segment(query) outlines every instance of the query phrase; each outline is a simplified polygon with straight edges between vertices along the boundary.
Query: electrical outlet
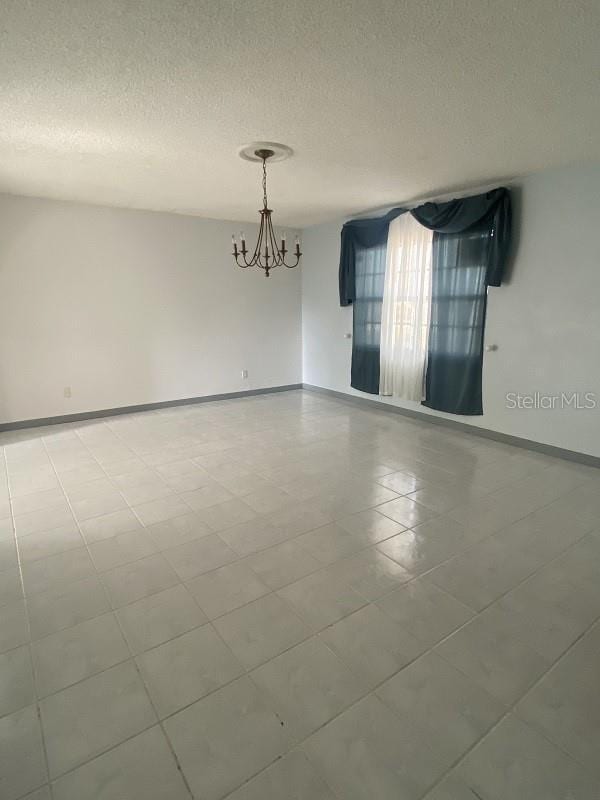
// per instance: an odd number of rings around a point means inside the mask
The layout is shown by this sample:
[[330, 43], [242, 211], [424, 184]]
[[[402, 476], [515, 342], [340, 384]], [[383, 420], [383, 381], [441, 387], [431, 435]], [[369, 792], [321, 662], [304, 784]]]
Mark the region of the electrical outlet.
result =
[[66, 386], [65, 388], [64, 386], [64, 397], [67, 398], [71, 398], [72, 395], [71, 388], [70, 386]]
[[241, 371], [241, 375], [242, 379], [247, 379], [248, 377], [248, 370], [244, 369]]

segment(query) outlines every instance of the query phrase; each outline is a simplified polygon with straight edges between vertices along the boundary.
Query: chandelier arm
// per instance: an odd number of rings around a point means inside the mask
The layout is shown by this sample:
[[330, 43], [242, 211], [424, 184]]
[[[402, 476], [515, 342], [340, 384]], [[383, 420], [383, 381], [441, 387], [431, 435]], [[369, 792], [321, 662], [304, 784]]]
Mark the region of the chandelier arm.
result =
[[261, 258], [261, 254], [260, 252], [264, 236], [264, 229], [265, 225], [264, 218], [264, 214], [261, 214], [261, 219], [259, 232], [254, 252], [249, 264], [251, 266], [257, 265], [262, 267]]
[[289, 269], [295, 268], [299, 264], [300, 258], [302, 254], [301, 253], [298, 255], [296, 255], [296, 259], [295, 263], [291, 264], [286, 263], [284, 260], [283, 265]]
[[297, 265], [297, 261], [296, 264], [291, 264], [287, 263], [284, 259], [283, 264], [286, 268], [291, 268]]
[[[239, 251], [234, 239], [234, 255], [237, 265], [241, 268], [245, 269], [252, 266], [252, 261], [248, 261], [246, 257], [247, 252], [245, 241], [243, 234], [242, 233], [241, 245], [241, 249]], [[240, 255], [242, 260], [240, 262]]]
[[233, 241], [233, 252], [232, 254], [234, 258], [237, 265], [241, 268], [246, 268], [247, 265], [243, 263], [240, 263], [240, 254], [243, 259], [243, 254], [238, 249], [238, 247], [234, 237], [232, 237]]
[[302, 254], [299, 248], [299, 244], [297, 241], [295, 252], [294, 254], [296, 258], [295, 263], [289, 265], [284, 258], [283, 263], [288, 269], [295, 268], [299, 263]]
[[248, 260], [246, 257], [247, 250], [241, 252], [244, 264], [239, 264], [239, 261], [238, 263], [241, 267], [246, 268], [247, 268], [253, 265], [253, 263], [252, 259]]
[[273, 254], [273, 262], [272, 266], [275, 267], [281, 265], [283, 262], [282, 256], [277, 243], [272, 223], [270, 216], [269, 217], [269, 224], [268, 228], [269, 238], [271, 243], [271, 247]]

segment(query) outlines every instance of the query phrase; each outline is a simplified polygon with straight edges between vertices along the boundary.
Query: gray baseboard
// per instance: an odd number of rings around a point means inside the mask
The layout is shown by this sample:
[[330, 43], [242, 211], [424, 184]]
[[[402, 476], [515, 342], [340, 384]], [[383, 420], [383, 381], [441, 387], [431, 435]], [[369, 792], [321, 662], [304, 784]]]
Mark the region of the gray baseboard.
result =
[[309, 384], [303, 383], [301, 388], [329, 396], [351, 405], [397, 414], [444, 427], [452, 430], [464, 432], [484, 438], [589, 466], [600, 468], [600, 457], [595, 456], [554, 446], [476, 426], [462, 422], [439, 417], [415, 410], [403, 408], [365, 397], [361, 397]]
[[270, 387], [218, 394], [189, 398], [143, 404], [91, 411], [58, 416], [4, 423], [0, 423], [0, 432], [81, 421], [118, 415], [209, 402], [302, 389], [302, 383], [289, 385]]
[[96, 419], [124, 414], [155, 410], [173, 407], [303, 389], [329, 396], [348, 404], [399, 415], [499, 442], [589, 466], [600, 468], [600, 457], [566, 449], [503, 433], [432, 415], [412, 409], [406, 409], [366, 397], [361, 397], [309, 384], [304, 383], [271, 387], [135, 405], [50, 417], [3, 423], [0, 423], [0, 432], [10, 431]]

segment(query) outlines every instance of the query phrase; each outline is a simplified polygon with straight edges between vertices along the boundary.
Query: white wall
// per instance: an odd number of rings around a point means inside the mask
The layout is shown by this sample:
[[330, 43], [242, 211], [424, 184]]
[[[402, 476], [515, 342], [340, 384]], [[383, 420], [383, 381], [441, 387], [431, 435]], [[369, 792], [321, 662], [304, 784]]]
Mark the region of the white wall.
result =
[[[351, 342], [342, 336], [352, 330], [352, 310], [338, 308], [337, 279], [341, 221], [306, 229], [303, 233], [303, 268], [274, 272], [270, 278], [234, 267], [229, 254], [232, 223], [0, 195], [0, 423], [19, 420], [301, 382], [359, 395], [349, 387]], [[482, 427], [600, 456], [600, 410], [531, 410], [506, 408], [505, 393], [597, 392], [600, 400], [600, 248], [597, 243], [600, 214], [600, 164], [545, 172], [518, 181], [515, 193], [519, 242], [510, 280], [499, 288], [490, 288], [486, 340], [499, 346], [498, 352], [485, 354], [483, 417], [447, 417]], [[422, 406], [389, 401], [435, 414]], [[62, 395], [65, 386], [73, 388], [70, 400]], [[249, 380], [241, 379], [241, 369], [249, 370]], [[245, 224], [250, 238], [255, 230]]]
[[[0, 195], [0, 422], [20, 420], [301, 382], [301, 323], [300, 270], [276, 270], [267, 280], [259, 271], [237, 269], [230, 255], [232, 223], [150, 212], [140, 212]], [[255, 227], [245, 224], [249, 239], [255, 236]], [[64, 387], [72, 388], [72, 399], [64, 398]], [[241, 369], [248, 369], [249, 380], [241, 380]]]
[[[517, 251], [509, 279], [501, 288], [490, 288], [485, 342], [498, 345], [498, 351], [484, 355], [484, 415], [478, 418], [440, 415], [478, 426], [593, 455], [600, 455], [600, 164], [542, 172], [515, 182], [515, 198]], [[356, 395], [362, 395], [349, 387], [351, 342], [342, 336], [352, 330], [352, 309], [339, 307], [337, 277], [341, 221], [307, 229], [303, 232], [303, 370], [304, 382]], [[505, 396], [508, 392], [556, 394], [563, 392], [596, 392], [598, 404], [596, 410], [553, 409], [507, 409]], [[387, 399], [396, 405], [436, 414], [417, 404]]]

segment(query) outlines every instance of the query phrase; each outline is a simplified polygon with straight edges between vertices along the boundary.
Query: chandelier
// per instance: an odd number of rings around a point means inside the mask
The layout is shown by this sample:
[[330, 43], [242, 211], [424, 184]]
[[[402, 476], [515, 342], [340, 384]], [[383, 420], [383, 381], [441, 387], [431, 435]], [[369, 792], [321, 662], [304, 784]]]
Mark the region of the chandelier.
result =
[[[271, 270], [282, 265], [288, 268], [293, 268], [298, 265], [301, 255], [299, 237], [295, 236], [295, 249], [290, 257], [286, 244], [286, 237], [284, 233], [278, 245], [272, 222], [272, 209], [268, 208], [267, 187], [267, 163], [268, 159], [281, 160], [291, 154], [291, 150], [285, 146], [272, 144], [272, 147], [260, 147], [250, 146], [241, 150], [240, 155], [247, 160], [261, 161], [263, 174], [262, 182], [263, 192], [263, 208], [259, 211], [260, 217], [260, 225], [257, 242], [252, 254], [249, 258], [244, 233], [241, 233], [241, 245], [239, 249], [235, 235], [232, 236], [233, 255], [238, 266], [242, 268], [258, 267], [264, 271], [265, 276], [269, 277]], [[289, 264], [286, 255], [291, 259]]]

